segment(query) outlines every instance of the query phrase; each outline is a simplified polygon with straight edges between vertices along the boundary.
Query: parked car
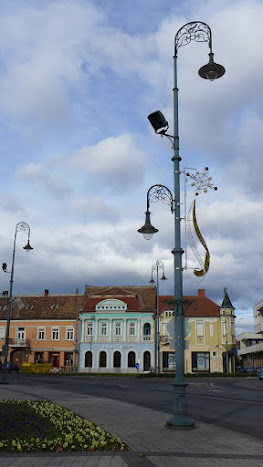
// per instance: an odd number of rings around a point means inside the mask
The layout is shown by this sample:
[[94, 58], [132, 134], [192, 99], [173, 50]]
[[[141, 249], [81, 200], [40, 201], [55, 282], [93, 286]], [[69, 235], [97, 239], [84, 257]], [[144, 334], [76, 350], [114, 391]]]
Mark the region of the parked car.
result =
[[245, 368], [242, 366], [237, 366], [235, 372], [238, 373], [245, 373]]
[[[19, 371], [19, 367], [15, 364], [12, 362], [7, 362], [7, 370], [10, 374], [13, 371], [17, 372]], [[3, 363], [1, 363], [1, 372], [3, 368]]]
[[245, 372], [249, 373], [253, 373], [254, 371], [254, 367], [252, 366], [246, 366], [245, 368]]
[[263, 378], [263, 366], [260, 366], [257, 370], [257, 374], [258, 378], [262, 380]]

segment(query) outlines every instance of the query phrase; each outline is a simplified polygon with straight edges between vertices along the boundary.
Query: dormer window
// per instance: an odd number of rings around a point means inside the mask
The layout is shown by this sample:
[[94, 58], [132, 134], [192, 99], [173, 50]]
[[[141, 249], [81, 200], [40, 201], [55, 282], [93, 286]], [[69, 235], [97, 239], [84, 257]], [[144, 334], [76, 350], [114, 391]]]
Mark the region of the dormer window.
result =
[[119, 311], [127, 311], [127, 304], [117, 299], [107, 299], [100, 302], [96, 305], [96, 311], [112, 310]]

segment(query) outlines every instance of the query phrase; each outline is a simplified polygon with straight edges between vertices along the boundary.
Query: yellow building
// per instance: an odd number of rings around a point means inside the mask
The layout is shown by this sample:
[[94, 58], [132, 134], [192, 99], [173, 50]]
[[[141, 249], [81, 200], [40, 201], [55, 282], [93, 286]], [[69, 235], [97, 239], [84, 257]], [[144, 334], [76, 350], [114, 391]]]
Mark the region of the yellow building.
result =
[[[206, 372], [226, 372], [227, 368], [231, 373], [234, 369], [234, 365], [233, 346], [235, 346], [235, 320], [234, 309], [226, 291], [221, 307], [205, 296], [205, 289], [198, 289], [198, 296], [184, 296], [185, 332], [185, 353], [184, 357], [185, 365], [185, 373]], [[173, 296], [159, 296], [160, 323], [160, 341], [161, 363], [161, 371], [165, 372], [174, 371], [175, 369], [174, 347], [173, 338], [169, 333], [174, 327], [168, 324], [173, 317]]]

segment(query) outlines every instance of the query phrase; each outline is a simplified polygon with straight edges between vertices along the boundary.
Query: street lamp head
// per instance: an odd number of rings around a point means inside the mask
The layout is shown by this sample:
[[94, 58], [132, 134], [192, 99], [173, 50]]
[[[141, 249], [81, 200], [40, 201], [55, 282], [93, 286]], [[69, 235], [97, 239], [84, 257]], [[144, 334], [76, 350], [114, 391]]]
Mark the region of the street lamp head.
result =
[[145, 224], [139, 230], [138, 228], [138, 232], [143, 234], [143, 235], [146, 240], [150, 240], [154, 234], [158, 232], [158, 229], [154, 228], [151, 224], [150, 219], [150, 211], [147, 210], [145, 213]]
[[155, 282], [152, 277], [151, 280], [149, 282], [150, 284], [154, 284]]
[[164, 272], [161, 278], [162, 281], [167, 280], [167, 279], [164, 274]]
[[33, 246], [32, 248], [29, 242], [29, 238], [27, 244], [27, 245], [22, 248], [25, 249], [27, 252], [33, 249]]
[[214, 62], [213, 57], [214, 54], [211, 51], [209, 54], [209, 63], [200, 68], [198, 72], [199, 76], [205, 79], [212, 81], [223, 76], [225, 72], [225, 68], [221, 65], [218, 64]]
[[159, 110], [152, 113], [147, 117], [149, 120], [152, 126], [157, 134], [165, 134], [169, 127], [169, 125], [161, 111], [160, 112]]

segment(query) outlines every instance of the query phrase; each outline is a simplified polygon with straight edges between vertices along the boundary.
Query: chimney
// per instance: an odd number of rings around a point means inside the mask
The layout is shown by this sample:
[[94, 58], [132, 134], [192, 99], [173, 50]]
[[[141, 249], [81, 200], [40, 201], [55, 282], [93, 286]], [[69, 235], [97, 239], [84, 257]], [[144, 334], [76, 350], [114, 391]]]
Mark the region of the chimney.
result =
[[8, 291], [3, 291], [2, 294], [4, 296], [8, 296]]
[[205, 289], [198, 289], [198, 297], [199, 297], [202, 298], [200, 297], [205, 297]]
[[44, 295], [46, 298], [49, 294], [49, 289], [45, 289], [44, 294]]

